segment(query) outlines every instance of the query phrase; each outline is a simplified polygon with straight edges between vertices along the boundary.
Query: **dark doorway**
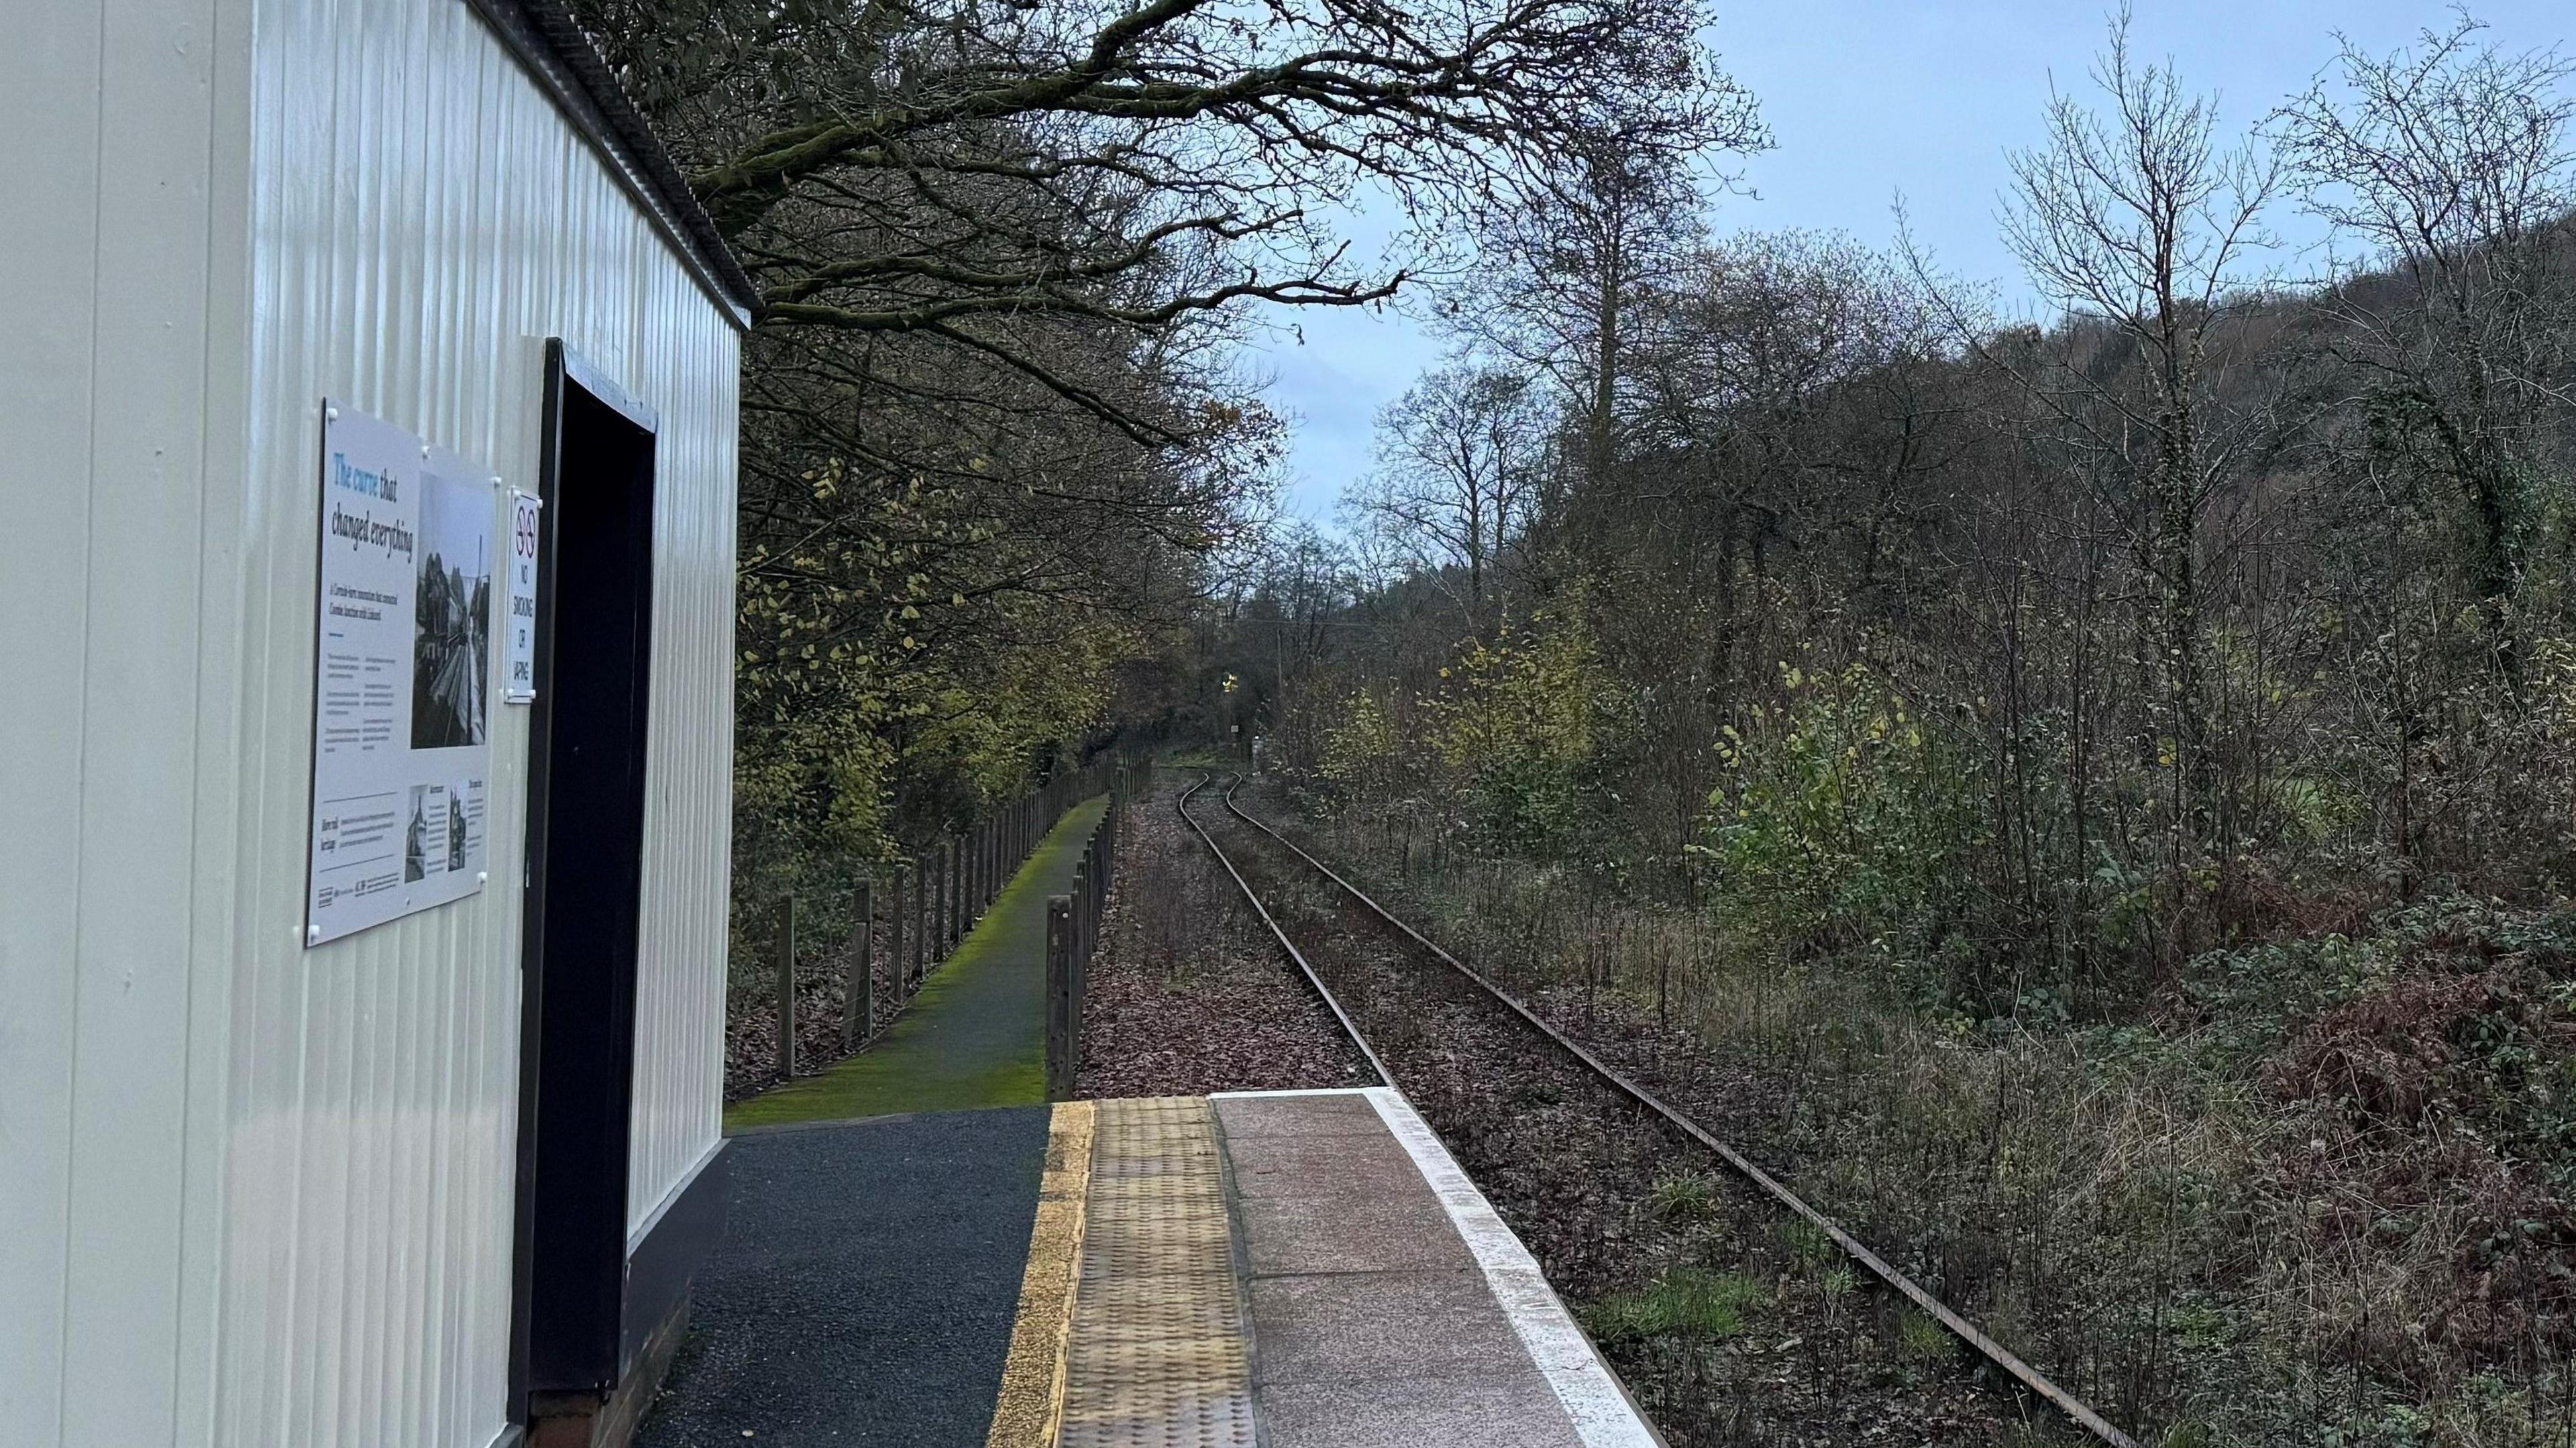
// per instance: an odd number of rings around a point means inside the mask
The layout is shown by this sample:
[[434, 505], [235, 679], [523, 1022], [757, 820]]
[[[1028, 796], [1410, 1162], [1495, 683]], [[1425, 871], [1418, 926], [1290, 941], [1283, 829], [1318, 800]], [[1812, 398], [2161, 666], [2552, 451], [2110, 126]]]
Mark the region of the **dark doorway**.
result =
[[656, 417], [553, 340], [547, 344], [538, 577], [530, 747], [511, 1405], [513, 1418], [586, 1417], [616, 1386], [626, 1366], [621, 1335], [645, 790]]

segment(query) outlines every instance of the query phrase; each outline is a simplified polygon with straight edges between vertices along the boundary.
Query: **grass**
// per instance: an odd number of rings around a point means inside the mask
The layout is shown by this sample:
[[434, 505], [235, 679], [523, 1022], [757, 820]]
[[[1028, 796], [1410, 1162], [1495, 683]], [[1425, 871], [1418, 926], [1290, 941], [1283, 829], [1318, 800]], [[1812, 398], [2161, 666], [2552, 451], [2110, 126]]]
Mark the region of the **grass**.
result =
[[1683, 1265], [1669, 1270], [1643, 1289], [1600, 1299], [1584, 1311], [1586, 1326], [1596, 1339], [1608, 1345], [1656, 1337], [1724, 1338], [1743, 1331], [1746, 1312], [1763, 1304], [1766, 1295], [1758, 1282], [1736, 1275]]
[[1824, 1230], [1803, 1217], [1788, 1215], [1781, 1218], [1777, 1233], [1782, 1244], [1794, 1259], [1811, 1268], [1822, 1269], [1843, 1265], [1845, 1259], [1843, 1251]]
[[1659, 1219], [1670, 1221], [1704, 1221], [1718, 1216], [1722, 1202], [1721, 1187], [1715, 1179], [1704, 1175], [1683, 1175], [1662, 1180], [1649, 1194], [1645, 1203], [1646, 1212]]
[[1909, 1306], [1901, 1312], [1898, 1325], [1897, 1350], [1900, 1357], [1914, 1363], [1927, 1364], [1944, 1360], [1958, 1350], [1958, 1343], [1941, 1324], [1926, 1314]]

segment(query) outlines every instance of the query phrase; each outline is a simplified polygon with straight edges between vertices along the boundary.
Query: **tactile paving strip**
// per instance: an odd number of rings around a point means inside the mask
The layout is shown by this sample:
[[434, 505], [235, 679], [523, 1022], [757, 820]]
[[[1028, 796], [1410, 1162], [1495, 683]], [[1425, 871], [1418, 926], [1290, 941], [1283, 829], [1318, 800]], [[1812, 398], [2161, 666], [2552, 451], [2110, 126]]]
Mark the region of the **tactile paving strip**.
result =
[[1248, 1448], [1255, 1440], [1245, 1321], [1233, 1266], [1213, 1111], [1205, 1098], [1186, 1097], [1098, 1102], [1083, 1247], [1065, 1366], [1066, 1376], [1060, 1445], [1071, 1448]]

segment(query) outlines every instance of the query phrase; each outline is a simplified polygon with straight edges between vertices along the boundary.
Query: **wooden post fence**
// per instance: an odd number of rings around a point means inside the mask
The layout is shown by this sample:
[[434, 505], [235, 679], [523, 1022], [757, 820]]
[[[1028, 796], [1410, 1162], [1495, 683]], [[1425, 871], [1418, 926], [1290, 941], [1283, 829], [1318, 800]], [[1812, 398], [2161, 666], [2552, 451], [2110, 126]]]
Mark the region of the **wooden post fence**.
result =
[[933, 957], [939, 961], [945, 961], [953, 944], [954, 847], [952, 841], [941, 840], [936, 853], [937, 887], [933, 921]]
[[916, 896], [913, 907], [915, 972], [915, 990], [933, 966], [936, 950], [934, 931], [936, 885], [938, 877], [936, 844], [932, 844], [915, 861]]
[[1114, 877], [1127, 795], [1140, 786], [1144, 773], [1100, 766], [1073, 780], [1059, 779], [1041, 793], [1031, 817], [1033, 840], [1042, 839], [1060, 807], [1106, 788], [1110, 793], [1109, 805], [1084, 844], [1069, 894], [1049, 897], [1046, 956], [1046, 1080], [1050, 1099], [1069, 1099], [1078, 1088], [1082, 1017], [1087, 997], [1088, 965], [1100, 946], [1107, 899]]
[[796, 902], [791, 894], [783, 903], [777, 942], [776, 980], [777, 1000], [777, 1059], [781, 1078], [792, 1078], [796, 1073]]
[[892, 878], [889, 905], [889, 968], [893, 995], [892, 1008], [899, 1010], [909, 995], [910, 985], [907, 955], [906, 904], [906, 884], [910, 867], [904, 862], [898, 861]]
[[[941, 838], [921, 857], [895, 861], [889, 875], [856, 880], [840, 1026], [844, 1049], [857, 1049], [879, 1034], [906, 1007], [930, 970], [951, 956], [1074, 805], [1106, 790], [1108, 806], [1082, 846], [1071, 893], [1047, 899], [1047, 1078], [1050, 1095], [1061, 1099], [1075, 1090], [1089, 962], [1098, 949], [1127, 804], [1152, 778], [1151, 764], [1132, 767], [1105, 758], [1079, 770], [1059, 770], [1047, 782], [954, 835]], [[782, 903], [774, 948], [779, 1075], [792, 1078], [798, 1070], [796, 986], [797, 903], [792, 896]], [[877, 988], [875, 923], [886, 924], [887, 987]]]
[[1072, 903], [1072, 940], [1070, 969], [1068, 975], [1068, 993], [1073, 1002], [1071, 1006], [1074, 1038], [1078, 1042], [1080, 1017], [1079, 1013], [1080, 979], [1084, 962], [1088, 959], [1091, 938], [1090, 877], [1095, 865], [1087, 844], [1084, 855], [1077, 865], [1073, 882]]
[[1069, 1100], [1074, 1089], [1075, 1063], [1074, 1049], [1079, 1019], [1072, 1014], [1072, 958], [1071, 898], [1060, 895], [1048, 899], [1046, 971], [1046, 1076], [1049, 1100]]
[[857, 882], [845, 989], [842, 1031], [844, 1050], [852, 1048], [872, 1034], [875, 1027], [873, 953], [874, 881], [867, 878]]

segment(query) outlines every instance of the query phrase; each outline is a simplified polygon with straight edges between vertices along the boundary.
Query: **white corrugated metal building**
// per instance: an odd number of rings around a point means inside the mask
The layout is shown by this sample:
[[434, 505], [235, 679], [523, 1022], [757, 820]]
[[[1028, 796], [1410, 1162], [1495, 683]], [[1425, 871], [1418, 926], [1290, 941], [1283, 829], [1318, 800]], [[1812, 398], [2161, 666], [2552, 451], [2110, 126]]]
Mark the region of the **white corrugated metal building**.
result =
[[[688, 1276], [722, 1214], [720, 1094], [729, 791], [737, 365], [750, 288], [556, 0], [70, 0], [10, 5], [0, 51], [0, 1439], [14, 1445], [464, 1448], [614, 1438], [674, 1334]], [[415, 786], [369, 866], [326, 778], [343, 678], [326, 465], [392, 437], [420, 454], [382, 468], [377, 504], [414, 509], [375, 535], [383, 561], [423, 543], [419, 595], [371, 594], [414, 647], [348, 707], [408, 699], [412, 731], [349, 769], [454, 768]], [[532, 703], [505, 702], [507, 550], [525, 508], [511, 491], [540, 495]]]

